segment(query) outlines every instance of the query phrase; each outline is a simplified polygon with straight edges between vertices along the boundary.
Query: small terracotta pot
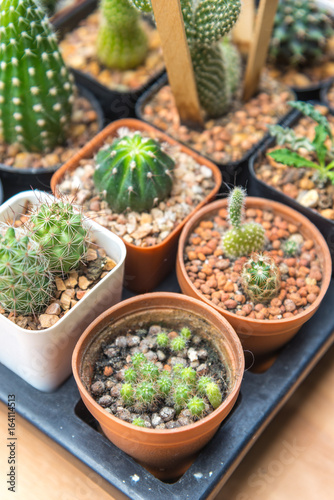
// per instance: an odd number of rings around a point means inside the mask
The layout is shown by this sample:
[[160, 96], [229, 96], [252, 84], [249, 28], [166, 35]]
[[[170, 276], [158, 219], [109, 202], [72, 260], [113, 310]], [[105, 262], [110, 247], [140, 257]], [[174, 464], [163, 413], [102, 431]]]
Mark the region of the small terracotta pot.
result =
[[246, 201], [246, 208], [271, 209], [276, 214], [281, 216], [287, 221], [297, 226], [301, 234], [307, 239], [313, 239], [323, 271], [323, 279], [319, 295], [316, 300], [303, 311], [292, 318], [286, 318], [279, 320], [262, 320], [238, 316], [230, 311], [221, 309], [208, 300], [196, 289], [186, 273], [183, 256], [185, 247], [192, 231], [203, 220], [207, 220], [221, 209], [227, 207], [228, 200], [224, 199], [214, 202], [198, 211], [185, 226], [180, 237], [176, 264], [177, 278], [181, 289], [184, 294], [197, 298], [208, 304], [225, 317], [235, 329], [241, 341], [245, 351], [249, 351], [254, 355], [255, 363], [259, 365], [263, 363], [295, 335], [304, 323], [311, 318], [318, 308], [328, 288], [331, 277], [331, 259], [329, 250], [325, 240], [316, 227], [303, 215], [287, 206], [267, 199], [248, 197]]
[[107, 138], [117, 136], [117, 131], [122, 127], [128, 127], [131, 131], [136, 130], [154, 135], [158, 140], [179, 146], [181, 151], [192, 157], [197, 162], [213, 171], [215, 186], [211, 192], [169, 235], [164, 241], [156, 245], [144, 248], [136, 246], [123, 240], [127, 249], [127, 254], [125, 266], [125, 285], [130, 289], [138, 293], [152, 291], [174, 267], [178, 240], [179, 236], [184, 225], [196, 211], [213, 199], [219, 190], [222, 180], [220, 170], [211, 162], [150, 125], [135, 119], [123, 119], [111, 123], [56, 172], [51, 179], [51, 189], [57, 197], [57, 186], [61, 183], [66, 172], [76, 169], [82, 159], [92, 157], [101, 147]]
[[[122, 450], [137, 460], [160, 479], [175, 479], [185, 472], [199, 451], [213, 436], [221, 423], [231, 410], [237, 398], [239, 392], [244, 370], [244, 358], [241, 343], [230, 324], [212, 308], [200, 301], [174, 293], [161, 292], [141, 295], [126, 300], [102, 314], [88, 327], [80, 338], [74, 350], [72, 364], [74, 376], [84, 403], [93, 416], [98, 420], [105, 435]], [[100, 350], [101, 343], [114, 339], [123, 328], [129, 328], [139, 322], [149, 325], [154, 324], [163, 324], [174, 329], [186, 324], [192, 331], [211, 341], [218, 351], [226, 366], [230, 385], [230, 391], [227, 397], [219, 407], [208, 416], [190, 425], [170, 430], [150, 429], [135, 426], [117, 418], [104, 410], [91, 396], [88, 389], [91, 384], [94, 364]], [[108, 325], [112, 325], [112, 331], [104, 329]]]

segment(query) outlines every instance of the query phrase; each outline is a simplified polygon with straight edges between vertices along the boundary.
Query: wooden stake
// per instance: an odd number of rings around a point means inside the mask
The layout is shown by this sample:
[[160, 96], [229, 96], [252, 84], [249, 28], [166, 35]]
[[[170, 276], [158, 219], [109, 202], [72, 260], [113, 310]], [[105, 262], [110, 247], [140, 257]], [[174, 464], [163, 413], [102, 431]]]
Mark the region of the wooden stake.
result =
[[248, 54], [250, 49], [251, 44], [253, 39], [254, 30], [255, 12], [255, 0], [243, 0], [240, 14], [237, 22], [232, 31], [232, 37], [233, 41], [238, 47], [240, 51], [244, 54]]
[[251, 47], [247, 64], [244, 85], [243, 99], [246, 101], [250, 99], [256, 90], [259, 82], [261, 72], [266, 60], [270, 40], [275, 16], [279, 0], [261, 0], [260, 3], [257, 15], [254, 38]]
[[151, 0], [158, 32], [161, 40], [165, 63], [170, 84], [179, 114], [181, 123], [193, 128], [202, 128], [204, 124], [199, 102], [192, 63], [184, 27], [182, 13], [180, 4], [180, 0]]

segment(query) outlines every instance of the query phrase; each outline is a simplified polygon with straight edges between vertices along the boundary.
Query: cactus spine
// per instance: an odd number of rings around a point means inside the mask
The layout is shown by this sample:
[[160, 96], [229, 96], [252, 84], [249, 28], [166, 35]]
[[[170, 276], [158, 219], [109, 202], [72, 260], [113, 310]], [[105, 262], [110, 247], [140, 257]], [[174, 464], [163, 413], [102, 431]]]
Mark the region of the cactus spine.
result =
[[18, 143], [25, 149], [31, 151], [49, 150], [65, 140], [71, 116], [73, 93], [72, 83], [57, 46], [56, 37], [47, 18], [43, 9], [33, 0], [2, 0], [0, 12], [0, 121], [0, 140], [11, 144]]
[[136, 67], [142, 63], [146, 56], [148, 48], [148, 43], [146, 35], [141, 26], [139, 20], [139, 15], [136, 9], [130, 4], [128, 0], [101, 0], [101, 17], [97, 41], [97, 55], [101, 62], [106, 66], [123, 70]]
[[162, 151], [160, 144], [152, 139], [144, 138], [138, 133], [114, 141], [112, 145], [102, 148], [98, 153], [96, 159], [97, 168], [94, 174], [94, 182], [97, 189], [101, 192], [105, 192], [106, 199], [109, 205], [115, 212], [120, 213], [128, 208], [134, 211], [141, 212], [149, 210], [160, 201], [164, 199], [170, 194], [172, 187], [172, 173], [174, 166], [174, 162], [167, 154]]
[[252, 301], [263, 303], [277, 296], [279, 292], [281, 283], [279, 270], [276, 265], [274, 260], [271, 257], [259, 254], [261, 255], [255, 255], [244, 265], [242, 273], [242, 280], [244, 291]]

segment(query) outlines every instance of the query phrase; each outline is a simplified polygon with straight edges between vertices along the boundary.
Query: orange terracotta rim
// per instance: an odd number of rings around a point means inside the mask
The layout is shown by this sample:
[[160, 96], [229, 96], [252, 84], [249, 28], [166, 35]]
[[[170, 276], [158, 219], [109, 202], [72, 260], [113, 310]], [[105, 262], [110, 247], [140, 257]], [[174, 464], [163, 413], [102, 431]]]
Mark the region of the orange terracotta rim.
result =
[[195, 212], [205, 205], [215, 197], [219, 190], [222, 182], [222, 175], [218, 167], [212, 162], [174, 139], [158, 129], [149, 124], [136, 119], [122, 119], [111, 123], [100, 132], [67, 162], [55, 172], [51, 179], [51, 189], [54, 195], [59, 197], [60, 193], [58, 192], [57, 187], [63, 179], [65, 173], [76, 169], [80, 161], [93, 156], [110, 136], [115, 138], [119, 129], [123, 127], [127, 127], [132, 131], [136, 130], [152, 134], [162, 142], [166, 142], [173, 146], [178, 146], [182, 152], [193, 158], [197, 163], [210, 169], [213, 173], [215, 186], [212, 190], [173, 230], [163, 241], [155, 245], [148, 247], [140, 247], [131, 243], [125, 242], [128, 247], [143, 253], [154, 249], [163, 247], [171, 241], [181, 226], [182, 226], [193, 216]]
[[[180, 236], [177, 257], [177, 266], [181, 276], [178, 276], [178, 280], [184, 280], [193, 291], [196, 297], [222, 314], [228, 319], [237, 319], [245, 324], [259, 325], [263, 326], [278, 325], [287, 326], [304, 317], [309, 316], [318, 308], [330, 284], [332, 269], [331, 255], [326, 242], [323, 236], [313, 223], [303, 215], [295, 210], [281, 203], [268, 199], [253, 197], [247, 197], [245, 208], [262, 208], [266, 206], [270, 207], [273, 211], [283, 216], [285, 215], [295, 220], [296, 225], [301, 226], [301, 234], [303, 226], [312, 234], [313, 240], [317, 242], [323, 253], [323, 277], [319, 294], [315, 301], [311, 304], [302, 312], [291, 318], [283, 318], [279, 320], [262, 320], [254, 318], [240, 317], [231, 312], [216, 306], [202, 295], [198, 291], [193, 285], [188, 276], [185, 267], [183, 256], [185, 247], [190, 233], [197, 224], [206, 217], [222, 208], [227, 208], [228, 199], [218, 200], [200, 209], [185, 225]], [[270, 332], [270, 331], [257, 331], [256, 335], [264, 335], [277, 334], [277, 331]]]

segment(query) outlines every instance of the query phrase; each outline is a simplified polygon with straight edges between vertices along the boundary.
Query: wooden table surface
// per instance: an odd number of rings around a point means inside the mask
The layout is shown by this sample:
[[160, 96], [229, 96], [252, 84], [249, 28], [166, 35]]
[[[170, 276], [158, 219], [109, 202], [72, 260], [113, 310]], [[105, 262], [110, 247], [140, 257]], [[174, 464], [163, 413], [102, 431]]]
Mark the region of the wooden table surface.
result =
[[[294, 394], [257, 441], [219, 493], [215, 500], [331, 500], [334, 496], [333, 492], [334, 482], [334, 345]], [[7, 408], [1, 402], [0, 407], [0, 500], [111, 500], [115, 498], [104, 490], [102, 480], [61, 448], [57, 447], [52, 441], [22, 418], [18, 416], [16, 421], [17, 443], [17, 490], [15, 494], [7, 490], [6, 480], [8, 451], [6, 447], [7, 425]]]

